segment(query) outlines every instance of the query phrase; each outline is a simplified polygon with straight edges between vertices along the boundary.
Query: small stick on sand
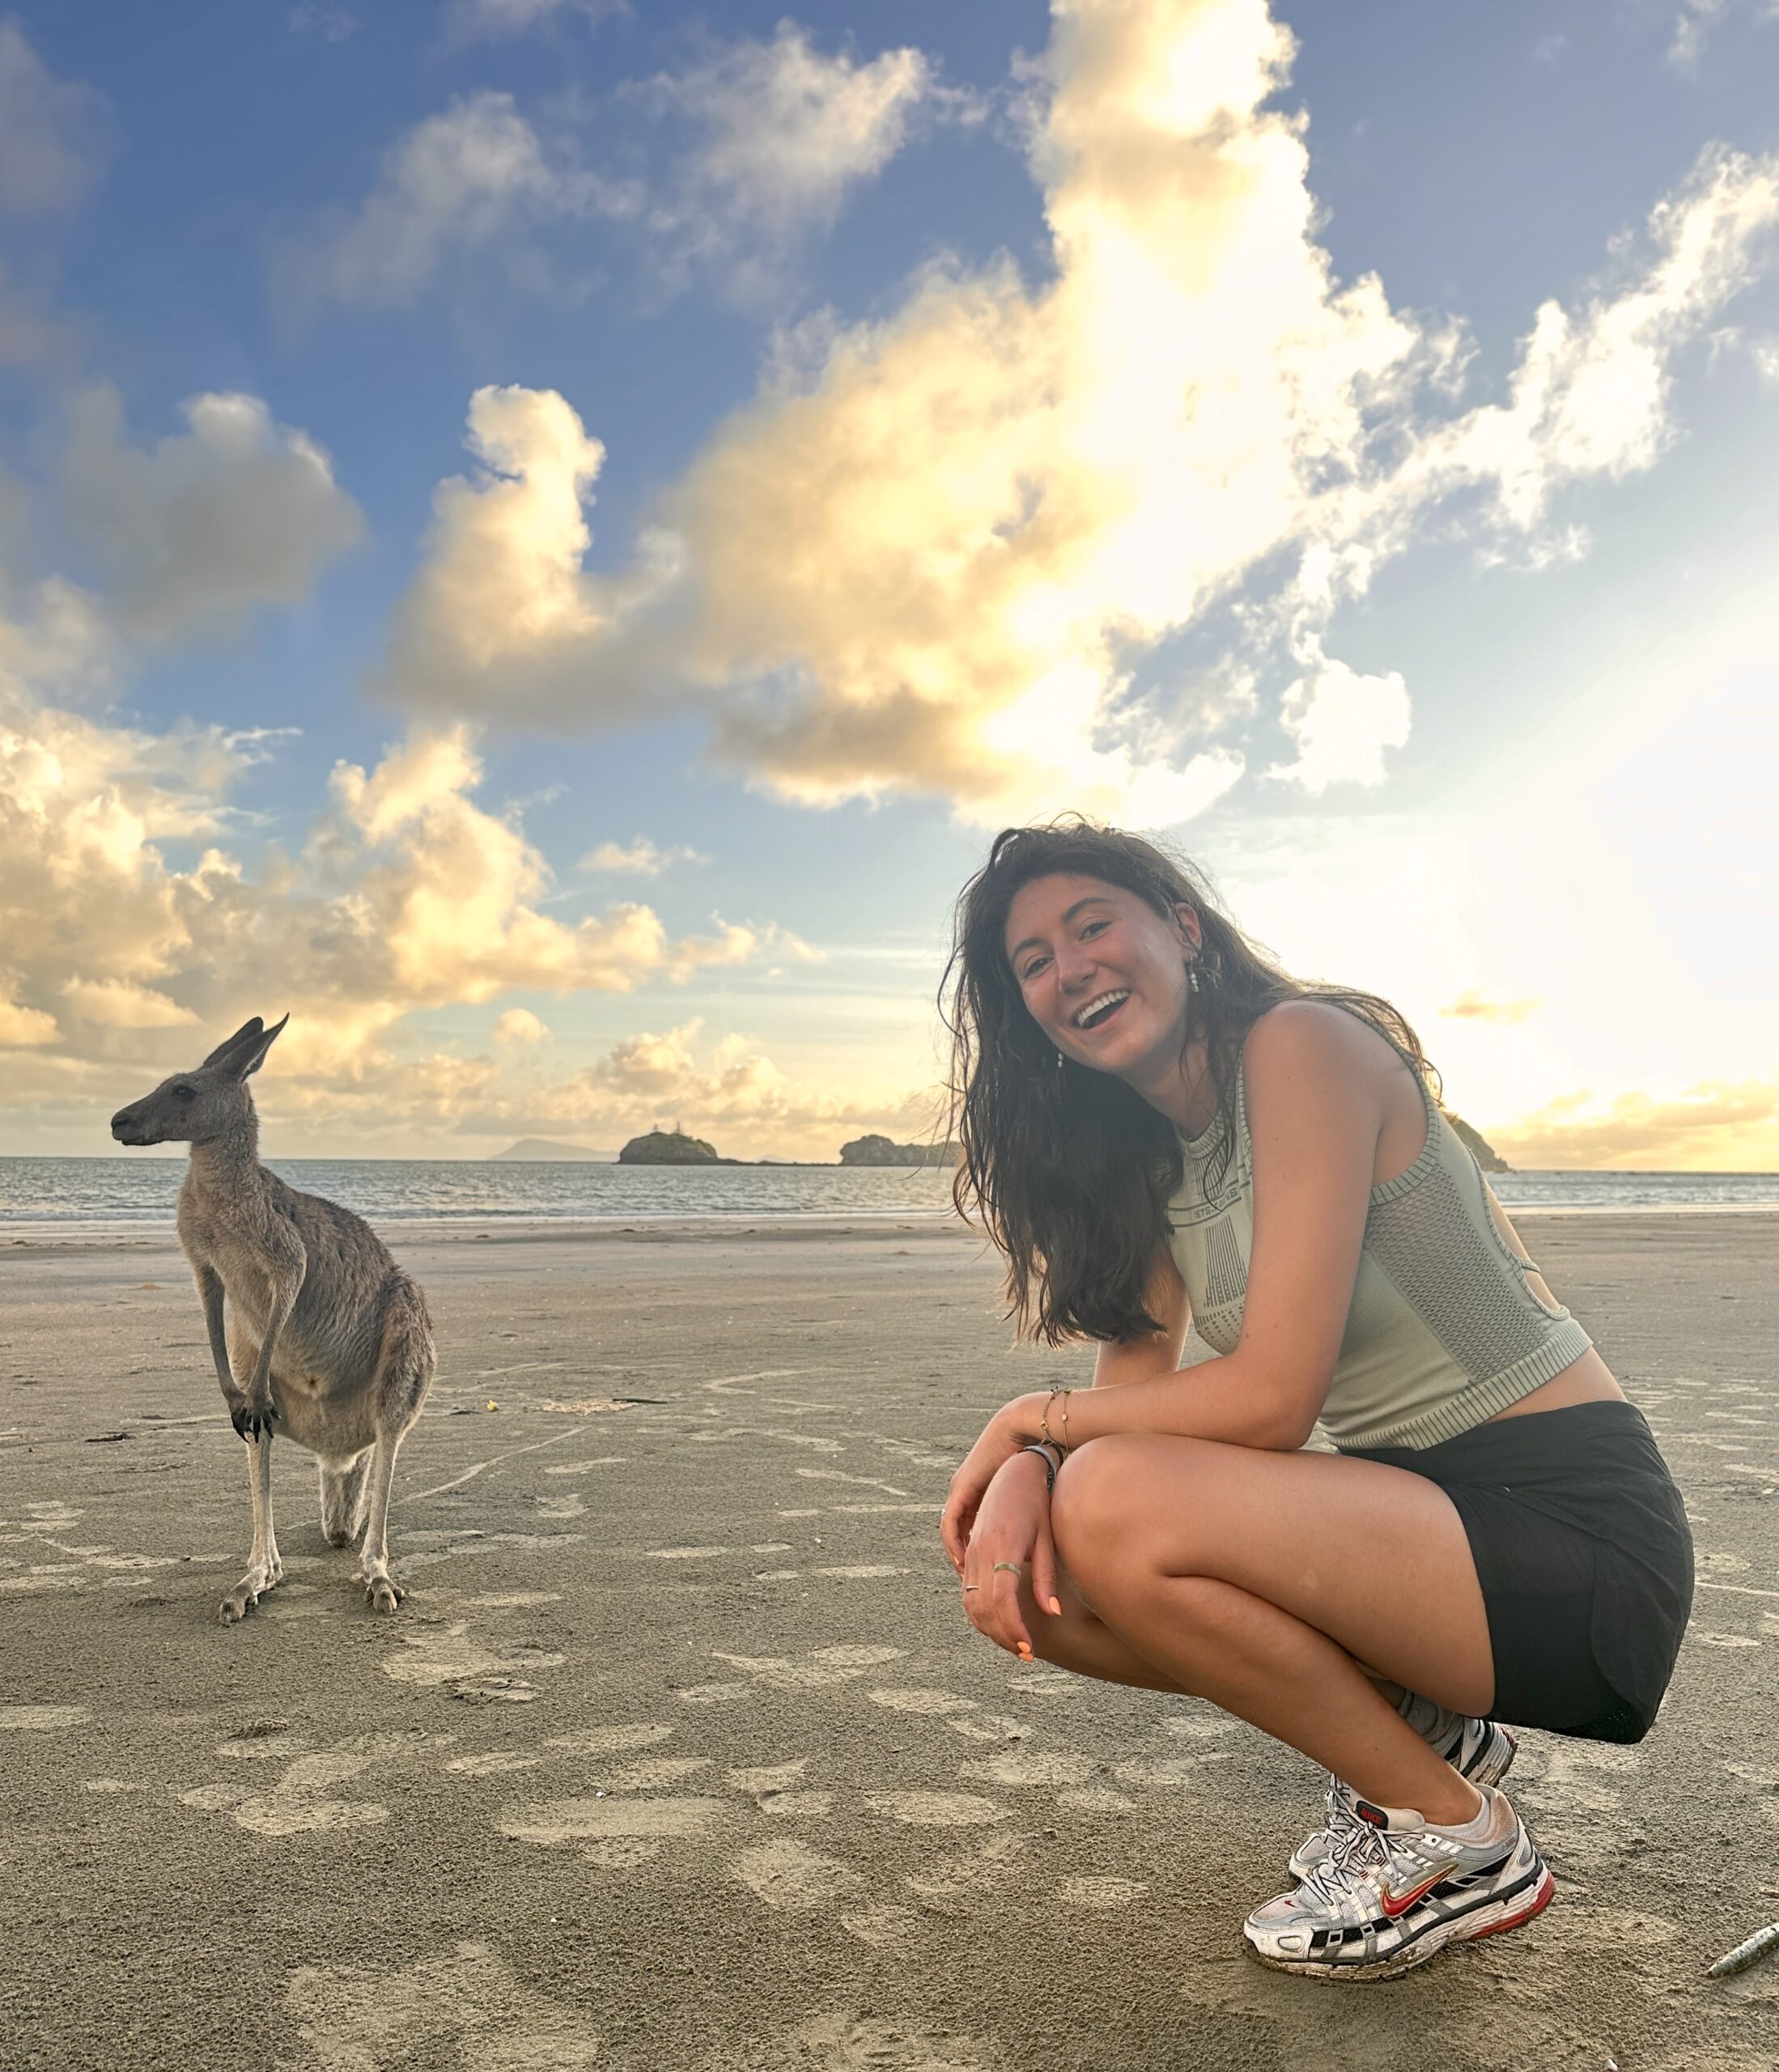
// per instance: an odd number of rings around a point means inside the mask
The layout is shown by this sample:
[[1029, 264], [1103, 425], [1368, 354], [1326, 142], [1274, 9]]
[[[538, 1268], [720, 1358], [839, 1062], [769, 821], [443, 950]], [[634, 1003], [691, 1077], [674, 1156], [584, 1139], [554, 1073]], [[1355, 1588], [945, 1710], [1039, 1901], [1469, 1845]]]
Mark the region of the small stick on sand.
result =
[[1779, 1921], [1775, 1921], [1757, 1931], [1708, 1967], [1707, 1976], [1713, 1978], [1731, 1976], [1747, 1969], [1779, 1946]]

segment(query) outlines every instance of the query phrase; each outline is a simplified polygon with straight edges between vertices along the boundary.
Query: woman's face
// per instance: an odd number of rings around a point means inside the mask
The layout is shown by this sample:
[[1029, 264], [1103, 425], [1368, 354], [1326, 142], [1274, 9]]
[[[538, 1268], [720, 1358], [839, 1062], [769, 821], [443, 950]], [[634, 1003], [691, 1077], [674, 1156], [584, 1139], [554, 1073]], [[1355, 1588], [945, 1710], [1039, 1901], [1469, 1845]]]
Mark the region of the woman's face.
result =
[[1025, 1006], [1050, 1041], [1068, 1058], [1139, 1085], [1178, 1069], [1186, 1034], [1188, 959], [1196, 955], [1199, 937], [1197, 916], [1183, 905], [1171, 923], [1136, 894], [1092, 877], [1059, 873], [1034, 879], [1014, 895], [1004, 936], [1007, 956]]

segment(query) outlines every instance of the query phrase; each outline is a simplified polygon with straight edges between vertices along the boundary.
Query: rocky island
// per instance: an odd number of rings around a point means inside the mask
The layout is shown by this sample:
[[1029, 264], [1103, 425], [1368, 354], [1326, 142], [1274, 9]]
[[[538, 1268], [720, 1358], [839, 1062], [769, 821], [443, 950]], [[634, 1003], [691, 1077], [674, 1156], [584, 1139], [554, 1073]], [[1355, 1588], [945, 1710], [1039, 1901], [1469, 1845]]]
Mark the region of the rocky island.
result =
[[870, 1134], [842, 1145], [839, 1163], [850, 1166], [948, 1166], [955, 1164], [958, 1149], [955, 1144], [898, 1144], [881, 1135]]
[[618, 1163], [630, 1165], [695, 1165], [735, 1164], [741, 1161], [721, 1157], [709, 1143], [676, 1130], [666, 1131], [659, 1127], [627, 1142], [618, 1153]]

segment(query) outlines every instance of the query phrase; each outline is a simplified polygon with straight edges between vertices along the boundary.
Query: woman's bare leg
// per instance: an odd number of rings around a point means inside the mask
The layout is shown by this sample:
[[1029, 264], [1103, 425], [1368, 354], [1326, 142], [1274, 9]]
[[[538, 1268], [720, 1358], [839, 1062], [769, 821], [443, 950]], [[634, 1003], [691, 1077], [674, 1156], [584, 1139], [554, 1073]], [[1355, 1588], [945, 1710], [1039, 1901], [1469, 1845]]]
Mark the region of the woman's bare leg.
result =
[[1427, 1479], [1374, 1463], [1316, 1454], [1271, 1453], [1192, 1440], [1123, 1437], [1095, 1441], [1066, 1463], [1051, 1512], [1059, 1556], [1071, 1581], [1060, 1619], [1027, 1603], [1026, 1625], [1044, 1658], [1106, 1680], [1199, 1694], [1294, 1747], [1381, 1803], [1415, 1807], [1433, 1821], [1462, 1822], [1476, 1811], [1476, 1794], [1406, 1725], [1385, 1691], [1391, 1686], [1416, 1689], [1456, 1709], [1481, 1714], [1493, 1696], [1493, 1668], [1486, 1617], [1467, 1539], [1450, 1499]]

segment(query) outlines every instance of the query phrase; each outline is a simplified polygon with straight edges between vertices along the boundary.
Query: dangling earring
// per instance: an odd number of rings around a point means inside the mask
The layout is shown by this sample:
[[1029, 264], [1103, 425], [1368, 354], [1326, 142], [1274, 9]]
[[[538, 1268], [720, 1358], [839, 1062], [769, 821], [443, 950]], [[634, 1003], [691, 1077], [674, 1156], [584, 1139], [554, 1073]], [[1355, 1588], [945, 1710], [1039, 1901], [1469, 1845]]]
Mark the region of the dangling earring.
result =
[[1056, 1051], [1055, 1056], [1056, 1068], [1059, 1072], [1062, 1071], [1065, 1064], [1064, 1055], [1059, 1047]]
[[1200, 991], [1200, 984], [1196, 966], [1197, 959], [1189, 961], [1187, 968], [1187, 983], [1190, 992], [1195, 995]]

